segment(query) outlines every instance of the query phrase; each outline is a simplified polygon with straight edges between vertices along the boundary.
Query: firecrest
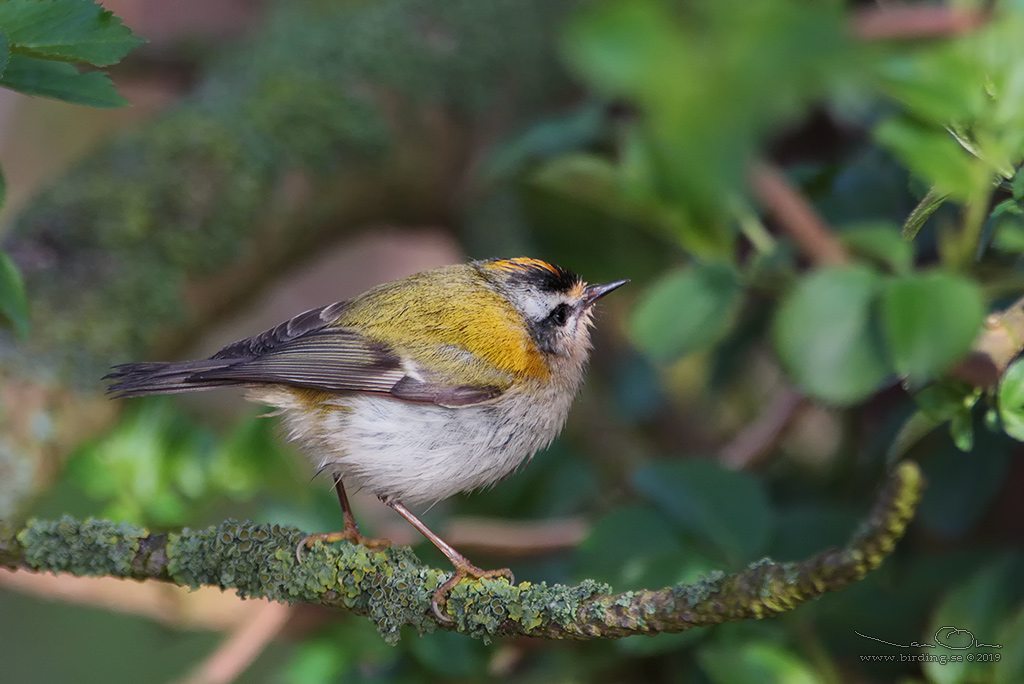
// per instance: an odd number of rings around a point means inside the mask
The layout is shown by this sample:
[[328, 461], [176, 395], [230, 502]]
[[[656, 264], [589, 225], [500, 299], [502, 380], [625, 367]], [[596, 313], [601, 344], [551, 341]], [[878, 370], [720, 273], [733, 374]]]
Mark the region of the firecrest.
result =
[[426, 527], [406, 506], [433, 503], [457, 493], [491, 484], [506, 476], [554, 439], [564, 424], [571, 403], [582, 382], [590, 348], [589, 330], [594, 302], [629, 281], [590, 286], [568, 270], [530, 257], [486, 260], [434, 269], [377, 287], [353, 299], [309, 310], [263, 333], [226, 346], [208, 359], [178, 362], [132, 363], [115, 366], [108, 392], [120, 398], [184, 392], [227, 386], [246, 386], [248, 399], [275, 407], [289, 433], [321, 470], [331, 473], [342, 510], [343, 531], [309, 535], [296, 551], [320, 541], [348, 540], [375, 548], [389, 542], [360, 535], [343, 484], [368, 490], [410, 522], [453, 562], [455, 574], [435, 592], [431, 608], [444, 621], [438, 605], [461, 579], [501, 576], [513, 580], [509, 569], [483, 571]]

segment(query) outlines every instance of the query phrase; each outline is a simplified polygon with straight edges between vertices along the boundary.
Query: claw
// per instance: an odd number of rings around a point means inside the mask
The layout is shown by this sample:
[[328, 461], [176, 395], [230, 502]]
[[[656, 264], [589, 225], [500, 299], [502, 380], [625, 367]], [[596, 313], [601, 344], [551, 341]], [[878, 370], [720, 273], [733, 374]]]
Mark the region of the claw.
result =
[[302, 548], [312, 548], [316, 542], [332, 543], [345, 540], [355, 544], [364, 546], [372, 550], [377, 550], [391, 546], [390, 540], [369, 538], [360, 534], [357, 529], [350, 529], [337, 532], [311, 534], [302, 539], [296, 548], [296, 556], [298, 563], [302, 564]]
[[446, 604], [448, 593], [466, 578], [478, 580], [484, 578], [504, 577], [511, 585], [515, 584], [514, 575], [509, 568], [485, 571], [471, 564], [465, 564], [456, 564], [454, 573], [448, 580], [435, 590], [431, 603], [431, 610], [439, 621], [447, 623], [454, 621], [441, 610], [440, 604]]

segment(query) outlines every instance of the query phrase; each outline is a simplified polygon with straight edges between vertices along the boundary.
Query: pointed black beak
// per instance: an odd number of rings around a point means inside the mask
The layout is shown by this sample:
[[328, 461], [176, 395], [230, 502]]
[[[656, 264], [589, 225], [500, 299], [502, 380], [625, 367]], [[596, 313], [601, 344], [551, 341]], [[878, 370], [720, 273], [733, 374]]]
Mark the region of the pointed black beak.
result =
[[628, 279], [613, 282], [601, 285], [588, 285], [585, 289], [584, 296], [582, 302], [585, 307], [591, 306], [599, 299], [630, 281]]

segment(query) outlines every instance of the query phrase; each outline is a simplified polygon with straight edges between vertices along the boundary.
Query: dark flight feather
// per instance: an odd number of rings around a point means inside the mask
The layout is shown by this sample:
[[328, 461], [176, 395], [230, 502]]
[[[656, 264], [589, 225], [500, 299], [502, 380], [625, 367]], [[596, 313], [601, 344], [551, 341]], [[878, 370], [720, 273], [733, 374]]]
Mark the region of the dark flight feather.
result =
[[118, 365], [106, 378], [114, 381], [107, 389], [107, 393], [121, 398], [198, 391], [227, 386], [251, 386], [263, 384], [276, 384], [335, 392], [387, 393], [401, 400], [447, 406], [463, 406], [488, 400], [502, 394], [498, 387], [449, 386], [416, 379], [407, 375], [399, 355], [384, 344], [368, 339], [352, 329], [330, 326], [344, 313], [345, 301], [305, 312], [260, 334], [228, 345], [207, 359], [194, 361], [133, 363]]

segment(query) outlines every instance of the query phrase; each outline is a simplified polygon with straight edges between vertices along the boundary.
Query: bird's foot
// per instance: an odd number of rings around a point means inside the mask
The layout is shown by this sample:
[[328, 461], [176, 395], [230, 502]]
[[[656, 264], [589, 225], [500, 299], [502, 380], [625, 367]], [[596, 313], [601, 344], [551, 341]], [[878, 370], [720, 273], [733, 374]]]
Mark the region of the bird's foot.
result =
[[296, 558], [301, 565], [303, 548], [311, 549], [317, 542], [332, 543], [345, 540], [355, 544], [364, 546], [372, 550], [379, 550], [391, 546], [391, 542], [386, 539], [376, 539], [363, 536], [357, 529], [351, 528], [336, 532], [309, 534], [296, 546]]
[[461, 562], [453, 562], [456, 571], [448, 580], [435, 590], [432, 598], [431, 607], [433, 613], [442, 622], [452, 622], [452, 619], [442, 612], [440, 605], [446, 603], [448, 593], [465, 579], [475, 579], [503, 577], [511, 584], [515, 583], [514, 576], [510, 569], [506, 568], [486, 571], [470, 563], [463, 558]]

